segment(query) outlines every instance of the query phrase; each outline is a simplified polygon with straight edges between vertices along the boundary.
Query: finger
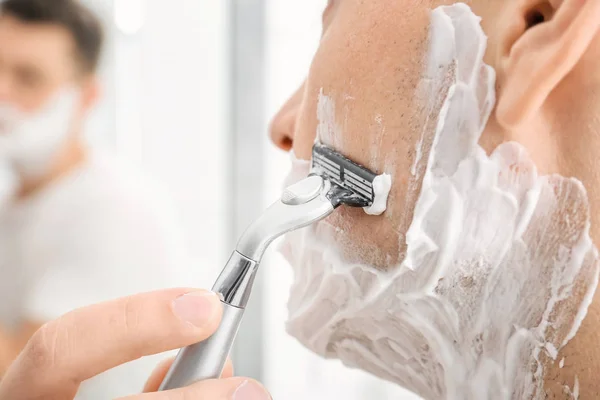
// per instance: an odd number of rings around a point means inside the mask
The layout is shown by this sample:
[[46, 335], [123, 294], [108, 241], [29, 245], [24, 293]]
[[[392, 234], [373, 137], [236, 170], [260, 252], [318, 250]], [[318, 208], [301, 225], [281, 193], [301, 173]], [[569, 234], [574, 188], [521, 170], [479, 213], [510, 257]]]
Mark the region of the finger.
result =
[[255, 381], [245, 378], [228, 378], [230, 379], [210, 380], [201, 382], [186, 388], [131, 396], [120, 399], [123, 400], [185, 400], [194, 399], [227, 400], [271, 400], [271, 397], [263, 386]]
[[166, 360], [164, 360], [157, 366], [144, 386], [143, 393], [156, 392], [160, 386], [176, 357], [173, 357]]
[[221, 376], [222, 379], [226, 379], [230, 378], [234, 376], [234, 367], [232, 361], [229, 359], [228, 359], [225, 366]]
[[187, 289], [175, 289], [133, 296], [76, 310], [42, 327], [33, 337], [0, 384], [0, 399], [6, 394], [10, 399], [45, 397], [50, 393], [55, 397], [66, 398], [75, 393], [81, 382], [109, 369], [140, 357], [186, 346], [207, 339], [216, 329], [220, 321], [222, 310], [218, 297], [212, 293]]
[[[158, 365], [147, 382], [144, 388], [144, 393], [153, 392], [157, 391], [169, 370], [175, 359], [174, 357], [163, 361], [163, 362]], [[230, 359], [228, 359], [223, 371], [221, 378], [225, 379], [228, 378], [233, 377], [234, 373], [233, 365]]]

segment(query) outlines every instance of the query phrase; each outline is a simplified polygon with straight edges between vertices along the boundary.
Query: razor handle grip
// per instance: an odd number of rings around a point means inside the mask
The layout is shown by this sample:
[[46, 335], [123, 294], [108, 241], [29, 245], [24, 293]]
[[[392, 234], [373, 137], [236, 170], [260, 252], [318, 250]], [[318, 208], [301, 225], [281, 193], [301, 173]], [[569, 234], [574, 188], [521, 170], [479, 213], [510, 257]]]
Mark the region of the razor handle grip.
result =
[[200, 381], [220, 378], [242, 320], [244, 309], [222, 302], [223, 308], [222, 320], [218, 329], [211, 337], [204, 341], [181, 349], [159, 389], [161, 391], [185, 387]]

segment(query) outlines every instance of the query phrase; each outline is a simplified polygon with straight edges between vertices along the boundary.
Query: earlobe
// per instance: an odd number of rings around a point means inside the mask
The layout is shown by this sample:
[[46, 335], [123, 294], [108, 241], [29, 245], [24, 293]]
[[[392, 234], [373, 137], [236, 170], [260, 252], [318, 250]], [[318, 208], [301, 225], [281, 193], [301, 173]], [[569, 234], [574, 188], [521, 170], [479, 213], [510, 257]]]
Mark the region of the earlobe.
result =
[[511, 16], [519, 19], [520, 23], [512, 26], [513, 31], [504, 33], [511, 40], [506, 47], [500, 65], [503, 80], [498, 98], [496, 114], [499, 123], [506, 129], [514, 128], [524, 123], [539, 111], [550, 94], [573, 69], [585, 53], [591, 42], [598, 32], [600, 24], [600, 0], [575, 0], [551, 1], [540, 2], [528, 1], [526, 6], [518, 10], [519, 15]]
[[90, 77], [87, 81], [83, 86], [82, 97], [82, 104], [85, 110], [87, 111], [94, 107], [99, 99], [101, 94], [101, 90], [100, 85], [96, 77]]

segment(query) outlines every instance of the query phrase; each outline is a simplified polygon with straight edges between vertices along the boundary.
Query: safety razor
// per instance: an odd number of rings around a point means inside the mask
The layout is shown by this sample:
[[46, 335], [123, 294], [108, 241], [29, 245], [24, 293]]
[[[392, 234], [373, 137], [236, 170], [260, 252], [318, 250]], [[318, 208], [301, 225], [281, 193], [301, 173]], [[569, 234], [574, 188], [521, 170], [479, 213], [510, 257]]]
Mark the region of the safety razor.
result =
[[220, 296], [223, 307], [222, 321], [216, 332], [207, 340], [181, 349], [159, 389], [168, 390], [188, 386], [196, 382], [220, 377], [238, 331], [260, 263], [266, 250], [275, 239], [287, 233], [310, 225], [327, 217], [342, 205], [353, 207], [370, 207], [374, 200], [373, 180], [377, 177], [374, 173], [320, 143], [313, 146], [311, 174], [306, 178], [286, 188], [281, 197], [250, 225], [240, 239], [235, 250], [211, 289]]

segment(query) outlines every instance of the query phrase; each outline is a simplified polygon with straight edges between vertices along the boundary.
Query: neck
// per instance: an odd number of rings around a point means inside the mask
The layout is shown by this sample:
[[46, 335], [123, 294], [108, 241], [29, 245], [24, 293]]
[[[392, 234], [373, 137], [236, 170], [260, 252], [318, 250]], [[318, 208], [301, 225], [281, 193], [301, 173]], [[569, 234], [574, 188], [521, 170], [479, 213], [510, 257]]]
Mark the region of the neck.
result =
[[85, 146], [77, 137], [65, 144], [62, 150], [60, 151], [50, 169], [44, 175], [33, 178], [23, 178], [21, 186], [18, 195], [19, 198], [23, 199], [35, 194], [81, 165], [85, 162], [88, 156], [88, 152]]
[[591, 217], [591, 234], [596, 244], [600, 246], [600, 162], [597, 155], [600, 147], [600, 93], [590, 88], [579, 91], [579, 99], [574, 95], [567, 99], [574, 106], [567, 109], [562, 113], [557, 113], [559, 118], [554, 125], [554, 134], [557, 139], [562, 156], [557, 162], [559, 166], [559, 172], [566, 177], [573, 177], [581, 181], [586, 189], [589, 201]]
[[525, 147], [536, 166], [540, 175], [558, 174], [567, 178], [574, 178], [582, 182], [587, 191], [591, 215], [591, 236], [600, 248], [600, 163], [597, 156], [597, 151], [600, 147], [600, 84], [586, 87], [575, 83], [576, 77], [570, 77], [571, 81], [557, 88], [544, 107], [533, 119], [522, 126], [509, 129], [501, 127], [493, 115], [479, 144], [490, 154], [503, 141], [516, 141]]

